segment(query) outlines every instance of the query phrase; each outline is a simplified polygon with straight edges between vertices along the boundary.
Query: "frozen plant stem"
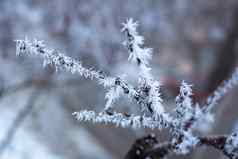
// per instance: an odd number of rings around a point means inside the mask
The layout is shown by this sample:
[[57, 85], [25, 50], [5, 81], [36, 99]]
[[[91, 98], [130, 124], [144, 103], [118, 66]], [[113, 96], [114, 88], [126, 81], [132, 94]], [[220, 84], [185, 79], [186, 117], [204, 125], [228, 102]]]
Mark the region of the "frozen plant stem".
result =
[[[154, 78], [151, 72], [151, 68], [148, 63], [152, 58], [152, 49], [144, 46], [144, 38], [137, 31], [138, 23], [132, 19], [128, 19], [123, 25], [122, 31], [125, 35], [125, 40], [123, 44], [127, 49], [129, 56], [128, 60], [138, 66], [139, 73], [138, 78], [138, 84], [133, 86], [120, 77], [114, 77], [108, 76], [101, 72], [90, 68], [83, 67], [82, 62], [67, 56], [57, 50], [47, 48], [43, 42], [38, 40], [16, 40], [16, 55], [37, 55], [43, 58], [43, 62], [44, 66], [49, 64], [55, 66], [56, 70], [65, 70], [72, 73], [76, 73], [87, 79], [93, 80], [94, 79], [108, 91], [105, 96], [106, 102], [104, 109], [98, 113], [94, 111], [83, 110], [79, 112], [74, 112], [73, 115], [77, 120], [98, 123], [111, 124], [125, 128], [129, 127], [134, 128], [145, 128], [161, 130], [166, 128], [169, 129], [170, 137], [166, 143], [157, 143], [154, 137], [146, 138], [145, 143], [141, 139], [140, 144], [146, 145], [146, 148], [141, 149], [137, 142], [134, 145], [126, 158], [153, 158], [158, 157], [162, 158], [171, 153], [183, 155], [192, 152], [192, 150], [202, 145], [211, 146], [223, 152], [229, 158], [234, 159], [238, 159], [238, 142], [237, 131], [229, 135], [225, 135], [221, 137], [199, 137], [194, 134], [194, 129], [198, 130], [205, 123], [209, 123], [213, 121], [213, 117], [211, 111], [221, 98], [225, 96], [228, 91], [238, 84], [238, 68], [231, 78], [226, 81], [223, 86], [219, 87], [207, 101], [206, 105], [202, 107], [198, 104], [194, 104], [192, 98], [192, 86], [184, 81], [181, 84], [179, 93], [175, 100], [175, 110], [167, 112], [164, 107], [160, 89], [161, 85], [160, 81]], [[126, 95], [136, 103], [141, 109], [141, 115], [116, 112], [114, 108], [114, 104], [122, 95]]]
[[238, 84], [238, 68], [236, 68], [236, 69], [229, 79], [224, 81], [221, 86], [218, 87], [211, 96], [209, 96], [207, 100], [207, 103], [204, 107], [203, 105], [204, 110], [208, 112], [212, 109], [218, 104], [219, 100], [220, 100], [234, 87]]
[[[43, 58], [44, 62], [43, 63], [44, 66], [48, 64], [55, 66], [56, 70], [65, 70], [70, 72], [74, 74], [74, 73], [78, 73], [79, 74], [83, 77], [87, 79], [95, 79], [99, 82], [98, 83], [104, 86], [104, 88], [109, 89], [113, 94], [112, 89], [117, 89], [117, 85], [118, 86], [122, 89], [124, 94], [128, 95], [128, 97], [134, 100], [142, 106], [140, 107], [149, 107], [149, 103], [146, 102], [143, 96], [140, 95], [137, 90], [135, 90], [133, 86], [130, 85], [125, 81], [119, 77], [111, 77], [107, 76], [103, 73], [100, 71], [94, 71], [96, 70], [86, 68], [82, 66], [81, 61], [76, 60], [70, 57], [66, 56], [60, 52], [54, 49], [52, 49], [46, 48], [45, 44], [41, 41], [37, 40], [36, 39], [31, 41], [26, 38], [23, 40], [16, 40], [16, 53], [18, 56], [23, 55], [37, 55]], [[109, 100], [113, 101], [114, 96], [113, 95], [109, 95], [105, 97]], [[106, 106], [109, 107], [111, 106]]]

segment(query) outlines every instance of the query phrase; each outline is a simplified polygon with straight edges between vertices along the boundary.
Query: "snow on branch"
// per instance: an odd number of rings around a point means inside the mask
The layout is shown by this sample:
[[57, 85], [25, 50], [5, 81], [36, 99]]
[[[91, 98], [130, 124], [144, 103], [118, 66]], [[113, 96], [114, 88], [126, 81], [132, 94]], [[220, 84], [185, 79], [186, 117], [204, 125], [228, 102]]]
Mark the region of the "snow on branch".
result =
[[151, 103], [151, 107], [154, 113], [154, 117], [156, 118], [165, 112], [164, 108], [162, 104], [162, 100], [163, 101], [161, 97], [160, 88], [161, 84], [157, 81], [153, 81], [155, 82], [151, 83], [148, 97], [148, 102]]
[[123, 24], [122, 32], [123, 32], [126, 34], [127, 38], [123, 43], [128, 49], [129, 53], [129, 57], [128, 60], [133, 62], [137, 62], [138, 65], [143, 65], [145, 66], [149, 64], [149, 61], [152, 57], [152, 49], [150, 48], [142, 48], [141, 46], [145, 45], [144, 44], [144, 38], [138, 34], [137, 30], [138, 22], [134, 22], [132, 18], [130, 18], [124, 23]]
[[152, 76], [150, 72], [151, 68], [147, 65], [149, 65], [149, 60], [151, 60], [152, 56], [152, 49], [150, 48], [145, 48], [143, 47], [144, 43], [144, 38], [138, 34], [137, 30], [138, 22], [134, 22], [132, 18], [131, 18], [126, 21], [126, 23], [121, 24], [123, 25], [122, 32], [125, 33], [126, 37], [126, 39], [123, 43], [124, 46], [126, 46], [129, 54], [128, 60], [134, 63], [137, 63], [140, 69], [140, 75], [142, 79], [138, 79], [141, 80], [146, 80], [146, 82], [150, 82], [151, 79], [152, 81]]
[[168, 127], [167, 123], [161, 120], [162, 121], [155, 120], [151, 117], [142, 116], [136, 115], [130, 114], [132, 115], [119, 113], [114, 112], [108, 113], [110, 112], [103, 112], [97, 113], [93, 111], [90, 111], [84, 110], [80, 112], [74, 112], [73, 115], [77, 120], [82, 121], [90, 121], [94, 123], [103, 123], [108, 124], [110, 123], [116, 125], [117, 127], [119, 126], [124, 128], [128, 127], [137, 128], [146, 128], [155, 129], [155, 128], [159, 129], [166, 128]]
[[233, 133], [226, 139], [226, 143], [224, 147], [224, 153], [228, 154], [229, 155], [233, 158], [238, 158], [238, 137], [237, 133]]
[[137, 30], [138, 24], [138, 22], [133, 20], [134, 19], [130, 18], [124, 23], [123, 24], [122, 32], [126, 34], [126, 39], [123, 43], [124, 46], [126, 46], [129, 54], [129, 61], [137, 63], [140, 69], [139, 80], [138, 78], [139, 86], [139, 92], [141, 92], [147, 99], [150, 104], [149, 108], [148, 106], [149, 111], [153, 113], [156, 118], [161, 115], [164, 111], [163, 104], [162, 106], [162, 101], [163, 101], [160, 96], [160, 85], [161, 85], [159, 81], [154, 80], [152, 74], [150, 73], [151, 69], [149, 66], [149, 60], [151, 60], [152, 56], [152, 49], [150, 48], [143, 47], [144, 43], [144, 38], [138, 34]]
[[183, 81], [180, 87], [180, 91], [178, 96], [176, 98], [176, 117], [184, 122], [185, 122], [191, 119], [193, 115], [193, 108], [192, 97], [191, 99], [192, 92], [191, 85], [190, 85]]
[[238, 85], [238, 68], [236, 68], [236, 69], [228, 80], [224, 81], [222, 85], [218, 87], [210, 97], [208, 97], [207, 102], [208, 103], [204, 106], [203, 107], [205, 111], [212, 111], [210, 110], [214, 108], [214, 106], [216, 106], [218, 104], [219, 100], [220, 100], [233, 88]]
[[88, 69], [82, 66], [81, 62], [67, 56], [57, 50], [53, 49], [46, 48], [44, 42], [36, 39], [31, 41], [26, 38], [23, 40], [15, 40], [16, 42], [16, 53], [18, 56], [23, 54], [30, 55], [28, 54], [33, 54], [38, 55], [42, 57], [44, 61], [43, 66], [50, 64], [55, 66], [57, 71], [58, 70], [64, 69], [67, 71], [71, 72], [72, 74], [77, 73], [78, 73], [86, 78], [93, 79], [99, 79], [103, 78], [102, 76], [99, 72], [92, 69]]
[[[126, 155], [125, 159], [135, 159], [156, 158], [165, 158], [169, 156], [174, 153], [177, 154], [177, 151], [176, 146], [169, 142], [167, 142], [159, 143], [155, 135], [148, 135], [148, 136], [138, 139], [134, 143], [131, 148]], [[218, 136], [214, 135], [212, 136], [205, 136], [197, 137], [198, 143], [192, 148], [196, 148], [204, 146], [208, 147], [212, 147], [220, 151], [226, 156], [231, 159], [236, 159], [237, 155], [229, 153], [226, 151], [227, 141], [231, 139], [229, 135], [220, 135]]]
[[82, 62], [74, 59], [65, 55], [57, 50], [48, 48], [45, 46], [44, 42], [36, 39], [34, 40], [30, 40], [26, 38], [23, 40], [15, 40], [16, 44], [16, 55], [20, 56], [21, 55], [36, 55], [40, 56], [44, 60], [43, 65], [44, 66], [48, 65], [48, 64], [52, 65], [56, 67], [56, 70], [65, 70], [70, 72], [74, 74], [74, 73], [78, 73], [79, 74], [87, 79], [94, 79], [98, 80], [98, 83], [102, 85], [107, 89], [108, 89], [108, 92], [105, 97], [107, 100], [106, 107], [105, 109], [111, 108], [113, 103], [120, 95], [122, 91], [125, 94], [130, 98], [134, 100], [142, 106], [140, 107], [148, 107], [148, 105], [145, 100], [134, 88], [119, 77], [113, 77], [107, 76], [99, 71], [97, 71], [83, 67]]
[[[228, 157], [234, 159], [238, 158], [238, 138], [236, 133], [217, 138], [199, 137], [195, 135], [194, 130], [199, 130], [206, 123], [211, 123], [213, 120], [211, 110], [226, 93], [236, 85], [238, 84], [238, 68], [233, 74], [231, 78], [224, 82], [209, 98], [206, 105], [202, 107], [198, 104], [194, 104], [192, 98], [192, 86], [183, 81], [181, 84], [179, 93], [176, 98], [174, 104], [176, 107], [174, 111], [167, 112], [163, 105], [163, 100], [161, 96], [161, 83], [152, 76], [149, 62], [152, 57], [152, 49], [144, 47], [144, 38], [137, 33], [138, 22], [134, 22], [133, 19], [128, 19], [123, 25], [122, 32], [126, 34], [126, 39], [123, 44], [126, 46], [129, 54], [129, 61], [137, 63], [139, 67], [138, 86], [133, 86], [121, 77], [112, 77], [94, 69], [84, 67], [81, 62], [65, 55], [58, 50], [47, 48], [43, 41], [26, 39], [20, 40], [16, 40], [16, 53], [18, 56], [23, 55], [36, 55], [42, 57], [44, 66], [49, 64], [55, 66], [56, 70], [65, 70], [72, 73], [76, 73], [87, 79], [96, 80], [98, 84], [102, 85], [107, 91], [105, 95], [106, 103], [104, 108], [101, 112], [97, 113], [93, 111], [83, 110], [72, 114], [78, 121], [87, 121], [95, 123], [111, 124], [125, 128], [147, 128], [160, 130], [163, 129], [169, 129], [169, 140], [164, 144], [150, 145], [148, 151], [141, 153], [142, 149], [138, 149], [141, 151], [135, 151], [137, 158], [150, 157], [154, 155], [161, 158], [166, 156], [171, 152], [178, 154], [186, 154], [192, 152], [193, 149], [199, 146], [204, 145], [212, 146], [222, 151]], [[131, 100], [132, 98], [136, 105], [140, 107], [141, 112], [139, 115], [124, 113], [118, 113], [113, 107], [114, 103], [123, 95], [125, 95]], [[151, 137], [152, 144], [155, 140]]]

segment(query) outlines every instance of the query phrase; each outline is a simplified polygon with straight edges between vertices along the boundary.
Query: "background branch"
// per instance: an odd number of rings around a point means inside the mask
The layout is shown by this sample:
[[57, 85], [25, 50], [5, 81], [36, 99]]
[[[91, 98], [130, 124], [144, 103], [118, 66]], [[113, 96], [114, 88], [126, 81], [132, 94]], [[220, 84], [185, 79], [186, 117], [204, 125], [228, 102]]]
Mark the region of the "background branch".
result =
[[16, 117], [10, 126], [5, 135], [3, 139], [0, 144], [0, 156], [2, 156], [6, 149], [11, 143], [12, 139], [13, 141], [14, 135], [15, 135], [17, 131], [21, 126], [24, 122], [26, 118], [30, 115], [35, 105], [35, 103], [40, 92], [38, 91], [40, 90], [34, 90], [34, 91], [29, 98], [29, 100], [27, 104], [16, 114]]

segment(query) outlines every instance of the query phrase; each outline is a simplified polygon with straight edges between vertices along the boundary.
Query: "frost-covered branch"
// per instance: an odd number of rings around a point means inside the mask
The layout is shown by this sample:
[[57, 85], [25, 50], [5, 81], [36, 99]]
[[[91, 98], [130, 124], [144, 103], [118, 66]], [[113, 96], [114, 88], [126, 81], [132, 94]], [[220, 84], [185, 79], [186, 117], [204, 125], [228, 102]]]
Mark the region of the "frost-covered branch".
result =
[[[134, 86], [130, 84], [122, 77], [111, 77], [100, 71], [95, 70], [91, 68], [85, 68], [81, 62], [65, 55], [57, 50], [47, 48], [43, 42], [38, 40], [16, 40], [16, 55], [37, 55], [43, 58], [44, 66], [49, 64], [55, 66], [56, 70], [65, 70], [72, 73], [76, 73], [87, 79], [96, 80], [98, 84], [102, 85], [107, 91], [105, 95], [106, 103], [104, 108], [100, 113], [84, 110], [72, 113], [78, 121], [87, 121], [95, 123], [111, 124], [125, 128], [127, 127], [136, 128], [147, 128], [160, 130], [165, 129], [169, 129], [169, 140], [164, 144], [154, 142], [154, 137], [145, 140], [145, 144], [149, 147], [142, 149], [146, 152], [141, 153], [141, 147], [139, 147], [140, 151], [133, 151], [135, 156], [142, 158], [158, 156], [163, 157], [171, 153], [184, 154], [190, 153], [197, 147], [203, 145], [211, 146], [222, 151], [227, 156], [231, 158], [238, 158], [237, 148], [238, 144], [237, 133], [223, 137], [200, 137], [195, 135], [194, 130], [199, 130], [204, 125], [213, 121], [211, 110], [226, 93], [238, 83], [238, 68], [231, 78], [224, 82], [224, 85], [218, 88], [208, 100], [205, 106], [193, 103], [192, 96], [192, 86], [183, 81], [181, 84], [179, 93], [174, 101], [175, 109], [171, 111], [167, 111], [163, 105], [163, 100], [161, 96], [161, 83], [153, 77], [149, 63], [152, 57], [152, 49], [144, 47], [144, 39], [137, 31], [138, 22], [133, 21], [133, 19], [128, 19], [123, 25], [122, 31], [127, 36], [123, 44], [126, 46], [129, 54], [129, 61], [137, 64], [139, 69], [138, 85]], [[140, 108], [141, 112], [139, 115], [124, 113], [118, 113], [113, 107], [114, 103], [123, 95], [127, 95], [129, 99], [133, 99]]]
[[204, 110], [205, 111], [207, 112], [214, 108], [214, 106], [218, 104], [218, 103], [231, 89], [238, 85], [238, 68], [236, 68], [236, 69], [228, 80], [224, 81], [222, 85], [217, 88], [212, 95], [208, 97], [206, 105], [203, 106]]
[[[177, 153], [177, 149], [175, 145], [169, 142], [159, 143], [155, 135], [150, 135], [136, 140], [129, 151], [128, 152], [125, 157], [125, 159], [143, 159], [148, 158], [152, 159], [157, 158], [162, 159], [174, 153], [174, 154], [181, 155], [181, 153]], [[226, 156], [231, 159], [237, 159], [238, 148], [237, 143], [238, 137], [234, 138], [234, 134], [230, 135], [209, 136], [198, 137], [198, 141], [194, 148], [204, 146], [210, 147], [214, 148], [218, 150]]]
[[151, 76], [150, 72], [151, 68], [147, 65], [149, 65], [149, 61], [152, 57], [152, 49], [150, 48], [145, 48], [141, 47], [144, 45], [144, 38], [138, 34], [137, 30], [138, 22], [134, 22], [132, 18], [130, 18], [124, 23], [123, 24], [122, 32], [124, 32], [125, 33], [127, 38], [123, 43], [127, 48], [129, 53], [129, 57], [128, 60], [132, 62], [136, 62], [140, 68], [141, 74], [141, 76], [147, 80], [150, 80]]
[[84, 110], [80, 112], [74, 112], [73, 115], [77, 120], [82, 121], [89, 121], [95, 123], [96, 123], [114, 124], [118, 127], [119, 126], [125, 128], [129, 127], [136, 128], [143, 128], [158, 129], [167, 128], [168, 126], [166, 122], [162, 121], [154, 120], [154, 118], [145, 116], [141, 116], [132, 114], [127, 114], [112, 112], [103, 112], [97, 113], [93, 111], [90, 111]]
[[78, 73], [79, 74], [87, 79], [96, 79], [100, 85], [101, 84], [102, 85], [109, 90], [105, 97], [107, 99], [106, 108], [104, 109], [110, 108], [116, 98], [118, 98], [122, 92], [127, 95], [128, 95], [128, 97], [133, 99], [143, 107], [149, 107], [150, 104], [147, 103], [144, 98], [139, 94], [137, 90], [135, 90], [133, 86], [130, 85], [124, 80], [119, 77], [113, 77], [107, 76], [103, 73], [100, 71], [96, 71], [92, 69], [85, 68], [82, 64], [82, 62], [74, 59], [65, 55], [57, 50], [48, 48], [45, 45], [43, 41], [36, 40], [30, 40], [26, 38], [27, 39], [21, 40], [16, 40], [16, 53], [18, 56], [21, 55], [37, 55], [43, 58], [44, 62], [43, 63], [44, 66], [49, 64], [55, 66], [56, 70], [65, 70], [70, 72], [74, 74], [74, 73]]
[[227, 137], [225, 145], [223, 151], [226, 155], [230, 156], [230, 158], [235, 158], [237, 159], [238, 157], [238, 134], [236, 133], [235, 133], [231, 134], [231, 135]]
[[140, 72], [138, 80], [139, 84], [139, 90], [140, 94], [146, 98], [150, 104], [150, 105], [151, 106], [147, 107], [149, 111], [153, 113], [155, 118], [158, 118], [163, 112], [164, 114], [164, 109], [162, 105], [162, 101], [163, 101], [160, 96], [160, 82], [153, 79], [153, 77], [151, 73], [151, 69], [149, 66], [149, 60], [151, 60], [152, 56], [152, 49], [150, 48], [143, 47], [144, 43], [144, 39], [143, 36], [139, 35], [137, 31], [138, 23], [137, 21], [133, 21], [132, 17], [125, 22], [123, 25], [122, 32], [126, 34], [126, 39], [123, 43], [127, 48], [129, 55], [129, 61], [137, 63], [140, 69]]
[[43, 64], [45, 66], [49, 64], [54, 65], [57, 71], [58, 70], [65, 69], [65, 70], [70, 72], [74, 74], [74, 73], [78, 73], [82, 76], [86, 78], [93, 79], [100, 79], [104, 77], [97, 71], [92, 70], [94, 69], [88, 69], [82, 66], [81, 62], [67, 56], [57, 50], [53, 49], [46, 48], [46, 47], [43, 41], [35, 40], [37, 39], [30, 41], [29, 39], [25, 38], [25, 40], [16, 40], [16, 53], [18, 56], [23, 54], [30, 55], [28, 54], [33, 54], [38, 55], [42, 57], [44, 61]]
[[176, 115], [176, 119], [181, 121], [177, 122], [184, 125], [180, 125], [180, 127], [182, 127], [182, 129], [186, 127], [186, 123], [190, 121], [191, 121], [194, 116], [194, 109], [191, 96], [192, 94], [192, 92], [191, 85], [190, 85], [183, 81], [180, 87], [180, 91], [178, 96], [177, 96], [175, 100], [176, 104], [176, 110], [175, 108]]

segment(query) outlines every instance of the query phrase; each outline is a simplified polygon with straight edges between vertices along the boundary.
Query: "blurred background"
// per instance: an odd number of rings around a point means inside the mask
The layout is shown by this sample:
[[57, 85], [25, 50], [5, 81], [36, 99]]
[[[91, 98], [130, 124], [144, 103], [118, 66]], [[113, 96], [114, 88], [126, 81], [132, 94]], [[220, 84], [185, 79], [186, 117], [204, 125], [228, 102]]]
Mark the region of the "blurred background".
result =
[[[224, 79], [228, 78], [237, 65], [238, 57], [238, 0], [232, 0], [148, 0], [144, 1], [138, 0], [122, 0], [118, 1], [102, 0], [50, 0], [0, 0], [0, 7], [0, 151], [0, 159], [118, 159], [123, 158], [137, 137], [153, 132], [149, 130], [137, 129], [138, 130], [117, 128], [113, 126], [77, 122], [70, 113], [84, 109], [102, 110], [105, 104], [104, 96], [105, 91], [93, 81], [86, 80], [77, 75], [72, 75], [63, 71], [57, 73], [52, 66], [42, 67], [42, 60], [36, 57], [16, 57], [14, 40], [27, 37], [44, 40], [48, 47], [58, 49], [67, 55], [83, 61], [84, 66], [106, 71], [113, 75], [127, 74], [127, 79], [132, 83], [136, 81], [137, 74], [133, 73], [138, 69], [127, 61], [128, 54], [126, 49], [121, 44], [124, 38], [120, 31], [122, 22], [131, 17], [139, 22], [139, 31], [145, 38], [146, 46], [154, 48], [154, 53], [152, 63], [154, 76], [162, 82], [164, 105], [169, 111], [174, 105], [174, 98], [177, 94], [180, 82], [184, 80], [193, 85], [194, 95], [194, 102], [204, 103], [207, 97]], [[238, 130], [238, 112], [237, 101], [238, 89], [234, 88], [217, 107], [215, 124], [204, 129], [204, 134], [218, 134], [229, 133], [234, 129]], [[193, 159], [222, 158], [222, 154], [212, 149], [200, 148], [191, 154], [184, 157], [171, 156], [171, 158], [189, 158]], [[125, 99], [115, 103], [117, 111], [140, 112], [134, 104]], [[160, 141], [166, 140], [166, 132], [152, 131], [158, 135]]]

